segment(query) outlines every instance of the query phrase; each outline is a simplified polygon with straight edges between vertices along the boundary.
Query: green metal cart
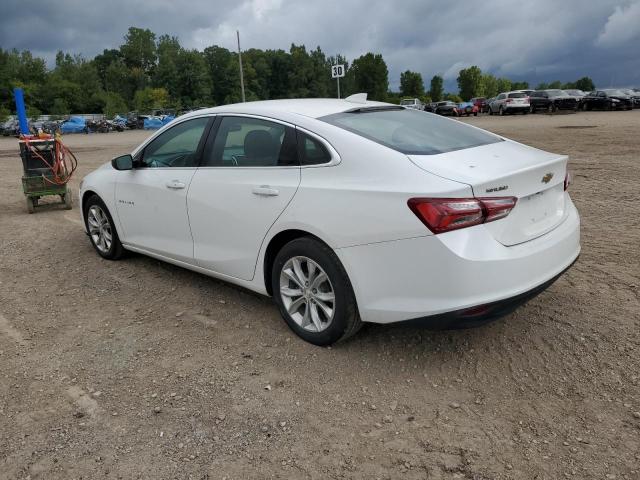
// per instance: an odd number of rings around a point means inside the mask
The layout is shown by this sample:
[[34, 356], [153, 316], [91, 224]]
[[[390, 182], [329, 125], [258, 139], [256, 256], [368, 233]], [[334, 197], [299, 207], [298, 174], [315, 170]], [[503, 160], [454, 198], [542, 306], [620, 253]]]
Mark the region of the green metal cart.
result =
[[56, 195], [60, 197], [65, 209], [72, 209], [72, 195], [66, 183], [62, 184], [56, 183], [55, 178], [50, 166], [54, 163], [56, 144], [55, 140], [51, 139], [44, 139], [40, 140], [30, 140], [28, 143], [23, 140], [20, 141], [20, 152], [23, 165], [23, 174], [22, 181], [23, 191], [26, 197], [27, 209], [29, 213], [34, 213], [40, 199], [45, 196]]

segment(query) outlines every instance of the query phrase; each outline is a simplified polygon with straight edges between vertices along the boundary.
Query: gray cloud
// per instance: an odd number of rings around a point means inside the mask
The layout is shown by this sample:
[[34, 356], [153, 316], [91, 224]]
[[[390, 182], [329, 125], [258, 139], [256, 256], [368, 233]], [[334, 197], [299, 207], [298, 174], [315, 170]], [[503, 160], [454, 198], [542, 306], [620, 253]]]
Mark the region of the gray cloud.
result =
[[543, 0], [518, 4], [508, 0], [448, 0], [407, 0], [403, 1], [327, 0], [316, 2], [289, 0], [248, 0], [233, 2], [211, 0], [171, 1], [113, 0], [100, 2], [75, 0], [42, 3], [29, 0], [21, 2], [9, 0], [0, 19], [0, 47], [28, 49], [51, 60], [58, 49], [91, 56], [105, 49], [119, 46], [128, 27], [133, 25], [177, 36], [185, 47], [202, 49], [214, 44], [233, 49], [235, 45], [235, 29], [241, 29], [243, 48], [289, 48], [291, 43], [304, 44], [310, 49], [320, 45], [327, 54], [341, 53], [352, 59], [368, 51], [381, 52], [389, 66], [391, 87], [398, 87], [400, 71], [408, 69], [421, 72], [426, 82], [435, 74], [443, 74], [448, 88], [455, 88], [455, 79], [460, 68], [474, 64], [491, 73], [534, 83], [558, 79], [566, 81], [590, 74], [599, 85], [640, 85], [640, 0], [557, 1]]

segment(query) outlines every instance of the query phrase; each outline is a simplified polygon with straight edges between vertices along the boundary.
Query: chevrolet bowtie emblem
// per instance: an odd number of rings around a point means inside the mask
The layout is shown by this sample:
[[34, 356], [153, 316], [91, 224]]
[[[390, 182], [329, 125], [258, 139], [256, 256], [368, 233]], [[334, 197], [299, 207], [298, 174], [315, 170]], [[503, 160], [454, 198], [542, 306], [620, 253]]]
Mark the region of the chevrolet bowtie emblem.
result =
[[541, 181], [546, 184], [550, 182], [554, 175], [554, 174], [550, 172], [551, 173], [547, 173], [543, 176]]

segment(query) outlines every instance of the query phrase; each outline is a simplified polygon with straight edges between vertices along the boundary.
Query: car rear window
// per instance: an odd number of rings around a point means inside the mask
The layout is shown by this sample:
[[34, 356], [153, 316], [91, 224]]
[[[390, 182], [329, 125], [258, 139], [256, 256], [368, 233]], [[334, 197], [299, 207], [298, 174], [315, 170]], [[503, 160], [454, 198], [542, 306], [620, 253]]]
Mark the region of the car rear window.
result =
[[500, 142], [501, 138], [497, 136], [457, 121], [443, 118], [437, 115], [415, 110], [391, 107], [382, 109], [378, 108], [368, 108], [334, 114], [319, 119], [349, 131], [405, 154], [424, 155], [430, 155], [437, 154]]
[[525, 98], [528, 96], [524, 93], [510, 93], [509, 95], [508, 93], [508, 98]]

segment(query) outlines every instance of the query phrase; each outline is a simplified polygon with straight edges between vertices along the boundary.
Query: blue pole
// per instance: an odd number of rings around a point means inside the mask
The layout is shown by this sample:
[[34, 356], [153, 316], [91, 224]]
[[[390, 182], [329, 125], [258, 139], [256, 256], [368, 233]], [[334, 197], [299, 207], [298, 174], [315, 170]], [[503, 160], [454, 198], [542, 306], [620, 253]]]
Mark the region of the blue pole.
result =
[[14, 88], [14, 96], [16, 105], [16, 109], [19, 122], [20, 130], [23, 135], [28, 135], [29, 131], [27, 118], [24, 100], [23, 90], [20, 88]]

